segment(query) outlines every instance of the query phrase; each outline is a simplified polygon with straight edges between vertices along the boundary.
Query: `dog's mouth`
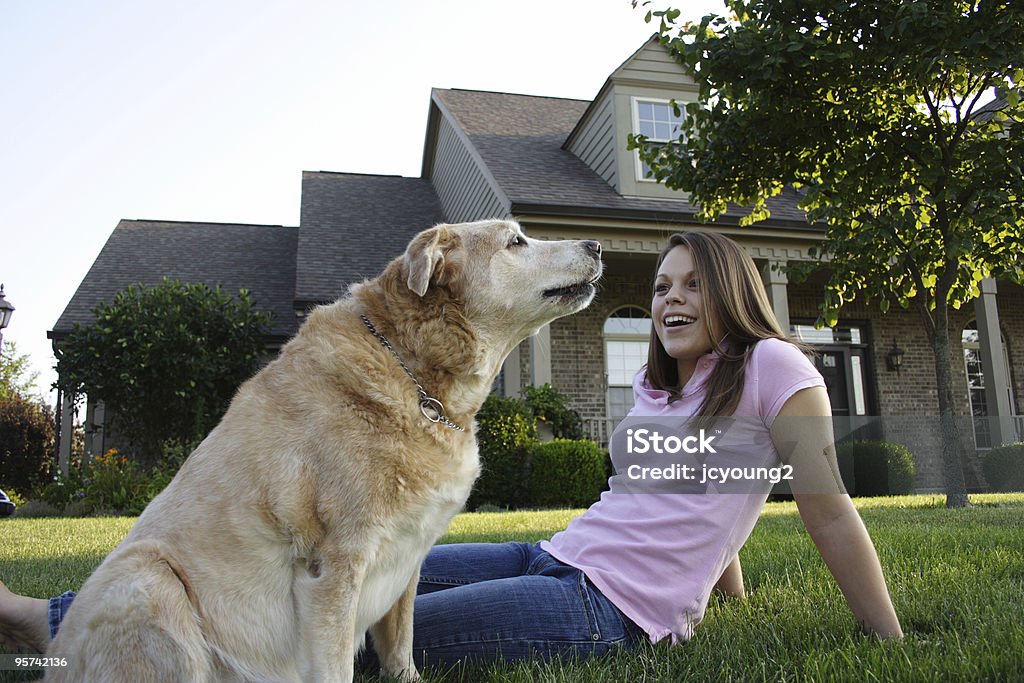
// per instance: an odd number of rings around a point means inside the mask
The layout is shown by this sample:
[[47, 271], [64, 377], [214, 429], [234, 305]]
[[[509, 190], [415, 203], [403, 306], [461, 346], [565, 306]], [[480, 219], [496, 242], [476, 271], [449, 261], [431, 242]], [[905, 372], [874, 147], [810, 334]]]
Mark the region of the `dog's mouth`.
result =
[[570, 301], [588, 297], [594, 294], [596, 290], [596, 285], [601, 276], [599, 275], [590, 280], [569, 285], [545, 290], [542, 294], [544, 298]]

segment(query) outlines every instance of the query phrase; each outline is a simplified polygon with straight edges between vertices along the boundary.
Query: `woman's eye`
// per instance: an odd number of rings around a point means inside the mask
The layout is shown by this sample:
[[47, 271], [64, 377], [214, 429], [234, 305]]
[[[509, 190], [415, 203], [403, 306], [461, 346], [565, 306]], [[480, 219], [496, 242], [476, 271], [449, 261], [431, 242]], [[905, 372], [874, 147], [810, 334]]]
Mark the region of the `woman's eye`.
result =
[[700, 286], [699, 285], [699, 280], [693, 279], [695, 280], [691, 280], [688, 286], [692, 289], [695, 290], [699, 290]]
[[655, 286], [654, 291], [657, 293], [661, 293], [667, 291], [669, 289], [668, 285], [664, 284], [659, 284]]

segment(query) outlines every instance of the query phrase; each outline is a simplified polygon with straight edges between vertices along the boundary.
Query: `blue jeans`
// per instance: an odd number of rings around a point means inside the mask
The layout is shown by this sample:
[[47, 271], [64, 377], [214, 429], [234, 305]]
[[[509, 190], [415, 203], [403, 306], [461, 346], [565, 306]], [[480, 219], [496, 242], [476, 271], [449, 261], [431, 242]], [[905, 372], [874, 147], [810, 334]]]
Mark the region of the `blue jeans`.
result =
[[[580, 570], [563, 564], [534, 544], [512, 542], [439, 545], [431, 549], [422, 566], [414, 612], [414, 650], [418, 665], [448, 667], [464, 661], [484, 662], [600, 656], [621, 647], [631, 648], [647, 640], [646, 634], [624, 615], [591, 584]], [[68, 594], [51, 599], [50, 622], [53, 635], [71, 602]], [[369, 652], [360, 666], [373, 667], [373, 655]]]
[[599, 656], [621, 647], [632, 647], [646, 640], [646, 634], [615, 607], [579, 570], [560, 562], [534, 544], [512, 542], [503, 544], [483, 543], [440, 545], [433, 547], [422, 565], [414, 613], [414, 651], [420, 664], [448, 666], [463, 660], [487, 661]]

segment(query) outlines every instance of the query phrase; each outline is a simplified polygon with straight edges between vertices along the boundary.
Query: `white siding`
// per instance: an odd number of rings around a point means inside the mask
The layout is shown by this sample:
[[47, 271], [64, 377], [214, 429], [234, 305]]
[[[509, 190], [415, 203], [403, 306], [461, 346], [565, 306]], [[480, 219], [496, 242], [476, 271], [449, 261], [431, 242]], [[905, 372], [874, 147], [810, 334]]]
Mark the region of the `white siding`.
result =
[[507, 216], [508, 209], [499, 198], [478, 165], [476, 160], [459, 137], [446, 117], [441, 115], [431, 178], [447, 220], [453, 223]]

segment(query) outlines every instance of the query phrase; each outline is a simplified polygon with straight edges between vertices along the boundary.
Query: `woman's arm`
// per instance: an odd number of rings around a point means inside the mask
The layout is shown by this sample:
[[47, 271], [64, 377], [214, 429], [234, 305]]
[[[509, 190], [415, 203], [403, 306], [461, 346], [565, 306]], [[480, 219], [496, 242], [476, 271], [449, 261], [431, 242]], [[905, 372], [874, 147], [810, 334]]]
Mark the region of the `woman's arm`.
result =
[[780, 452], [793, 467], [791, 487], [804, 525], [862, 627], [882, 638], [902, 637], [902, 631], [889, 594], [878, 557], [864, 524], [842, 486], [835, 461], [834, 440], [831, 423], [831, 408], [826, 390], [819, 386], [798, 391], [784, 405], [772, 427], [772, 438]]
[[712, 591], [727, 597], [736, 597], [741, 598], [745, 597], [745, 592], [741, 567], [738, 554], [724, 571]]
[[861, 519], [846, 494], [808, 494], [795, 496], [803, 522], [826, 564], [835, 578], [857, 620], [865, 630], [875, 633], [881, 638], [902, 637], [902, 631], [890, 597], [877, 555]]

